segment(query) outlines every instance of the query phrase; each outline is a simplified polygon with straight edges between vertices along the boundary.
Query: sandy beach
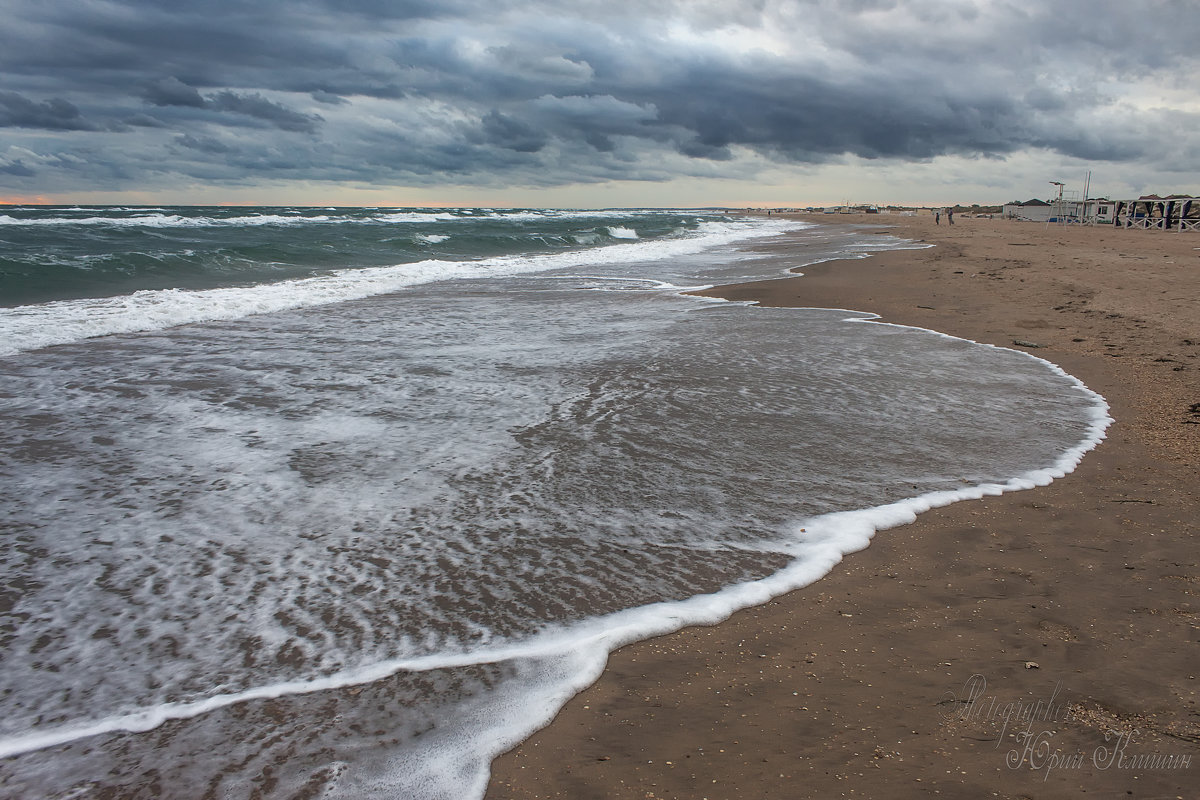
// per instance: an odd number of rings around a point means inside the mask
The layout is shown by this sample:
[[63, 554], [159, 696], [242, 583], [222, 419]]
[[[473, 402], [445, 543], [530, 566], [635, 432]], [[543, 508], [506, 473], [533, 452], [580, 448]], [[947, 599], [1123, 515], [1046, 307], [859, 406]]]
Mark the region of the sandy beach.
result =
[[[495, 763], [488, 798], [1030, 797], [1197, 797], [1200, 785], [1200, 572], [1197, 545], [1200, 396], [1200, 235], [957, 218], [953, 227], [924, 216], [813, 217], [817, 223], [863, 224], [935, 247], [805, 267], [804, 276], [715, 289], [713, 295], [768, 305], [856, 309], [875, 313], [885, 320], [1030, 352], [1061, 367], [1107, 398], [1115, 424], [1074, 473], [1046, 487], [931, 510], [908, 525], [878, 533], [869, 549], [849, 556], [825, 579], [713, 627], [691, 628], [614, 652], [601, 681], [571, 700], [551, 724]], [[768, 253], [790, 267], [786, 242]]]

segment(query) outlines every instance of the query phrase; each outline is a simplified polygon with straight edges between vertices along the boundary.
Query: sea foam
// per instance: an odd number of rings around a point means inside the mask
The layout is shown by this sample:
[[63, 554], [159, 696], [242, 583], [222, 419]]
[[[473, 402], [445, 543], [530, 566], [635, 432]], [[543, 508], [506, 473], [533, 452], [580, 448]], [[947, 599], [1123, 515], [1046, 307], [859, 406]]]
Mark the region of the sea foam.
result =
[[[183, 702], [162, 703], [129, 712], [36, 731], [0, 739], [0, 759], [107, 733], [149, 731], [169, 720], [193, 718], [240, 703], [327, 691], [375, 682], [400, 672], [421, 672], [501, 662], [540, 662], [544, 664], [515, 689], [521, 696], [492, 701], [501, 704], [505, 713], [478, 720], [486, 736], [452, 746], [460, 777], [449, 788], [443, 784], [444, 796], [481, 796], [491, 759], [549, 721], [566, 700], [597, 677], [610, 652], [624, 645], [692, 625], [709, 625], [721, 622], [740, 609], [761, 604], [784, 593], [808, 585], [827, 574], [845, 555], [866, 548], [877, 532], [913, 522], [920, 513], [952, 503], [1042, 486], [1073, 471], [1085, 454], [1102, 440], [1111, 421], [1105, 400], [1056, 365], [1023, 352], [970, 343], [1032, 360], [1066, 381], [1089, 400], [1085, 435], [1050, 463], [1028, 469], [1009, 479], [926, 493], [877, 506], [798, 519], [774, 548], [789, 553], [792, 563], [772, 575], [681, 600], [653, 603], [579, 621], [567, 626], [547, 626], [534, 636], [457, 651], [444, 649], [421, 656], [382, 660], [311, 679], [282, 681]], [[392, 780], [408, 789], [427, 772], [431, 780], [446, 753], [424, 759], [414, 773], [412, 754], [397, 761]], [[845, 321], [919, 332], [958, 342], [969, 341], [931, 331], [876, 321], [873, 316], [856, 313]]]

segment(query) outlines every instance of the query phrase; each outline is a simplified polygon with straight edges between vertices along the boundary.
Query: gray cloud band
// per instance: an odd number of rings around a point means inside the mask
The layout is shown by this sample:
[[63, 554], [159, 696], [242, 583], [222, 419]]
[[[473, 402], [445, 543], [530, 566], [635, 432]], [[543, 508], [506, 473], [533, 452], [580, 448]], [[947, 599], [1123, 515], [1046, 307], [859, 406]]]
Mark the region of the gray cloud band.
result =
[[1196, 111], [1143, 108], [1103, 88], [1107, 83], [1156, 76], [1166, 87], [1195, 72], [1200, 6], [1160, 1], [1172, 22], [1148, 26], [1144, 12], [1110, 0], [1020, 10], [987, 4], [932, 2], [765, 2], [741, 8], [691, 3], [529, 3], [309, 2], [52, 4], [12, 0], [0, 39], [0, 142], [0, 180], [16, 186], [143, 186], [181, 174], [206, 180], [288, 179], [430, 184], [452, 178], [545, 185], [624, 178], [663, 181], [680, 174], [746, 177], [739, 153], [755, 153], [763, 163], [821, 163], [847, 155], [873, 159], [921, 160], [952, 154], [991, 157], [1037, 148], [1073, 157], [1126, 162], [1150, 158], [1164, 140], [1176, 142], [1174, 161], [1180, 172], [1200, 167]]

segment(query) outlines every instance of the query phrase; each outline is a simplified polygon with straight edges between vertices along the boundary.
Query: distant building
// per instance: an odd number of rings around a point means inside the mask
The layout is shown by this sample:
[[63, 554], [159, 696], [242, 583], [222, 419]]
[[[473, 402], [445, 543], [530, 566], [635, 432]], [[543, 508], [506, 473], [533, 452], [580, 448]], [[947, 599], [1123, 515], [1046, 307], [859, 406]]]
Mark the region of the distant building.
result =
[[1047, 201], [1035, 200], [1006, 204], [1003, 208], [1003, 217], [1007, 219], [1064, 224], [1112, 224], [1117, 203], [1103, 198], [1097, 198], [1084, 201], [1076, 199]]
[[1115, 212], [1116, 204], [1112, 201], [1105, 198], [1101, 198], [1089, 201], [1090, 209], [1089, 207], [1090, 215], [1089, 221], [1095, 224], [1112, 224]]
[[1026, 221], [1045, 222], [1049, 221], [1053, 207], [1050, 203], [1040, 200], [1033, 199], [1026, 201], [1015, 201], [1002, 207], [1002, 218]]

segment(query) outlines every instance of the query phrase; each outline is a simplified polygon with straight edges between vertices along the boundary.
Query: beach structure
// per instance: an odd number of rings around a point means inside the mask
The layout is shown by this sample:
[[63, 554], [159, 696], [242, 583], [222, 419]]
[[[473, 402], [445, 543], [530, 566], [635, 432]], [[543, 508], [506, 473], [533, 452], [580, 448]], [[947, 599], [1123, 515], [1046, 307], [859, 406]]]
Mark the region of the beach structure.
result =
[[1089, 224], [1111, 224], [1115, 215], [1116, 203], [1105, 198], [1087, 201], [1093, 205], [1091, 214], [1088, 218]]
[[1166, 197], [1150, 194], [1135, 199], [1115, 200], [1104, 198], [1089, 198], [1085, 200], [1066, 197], [1050, 201], [1032, 200], [1007, 204], [1003, 208], [1004, 219], [1062, 224], [1113, 225], [1119, 227], [1181, 231], [1200, 230], [1200, 198], [1177, 194]]
[[1025, 201], [1016, 201], [1004, 205], [1002, 209], [1002, 218], [1025, 221], [1044, 222], [1049, 221], [1053, 207], [1051, 203], [1036, 199]]
[[1085, 200], [1070, 199], [1061, 201], [1053, 210], [1048, 222], [1063, 224], [1080, 224], [1091, 225], [1112, 224], [1115, 208], [1115, 203], [1105, 198], [1090, 198]]
[[1111, 221], [1117, 227], [1185, 231], [1200, 231], [1200, 198], [1184, 195], [1171, 195], [1166, 197], [1150, 194], [1135, 199], [1115, 201]]

